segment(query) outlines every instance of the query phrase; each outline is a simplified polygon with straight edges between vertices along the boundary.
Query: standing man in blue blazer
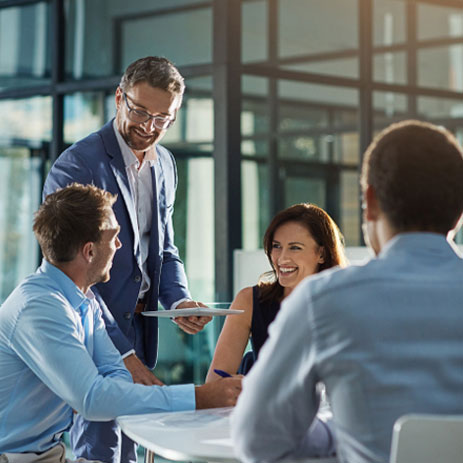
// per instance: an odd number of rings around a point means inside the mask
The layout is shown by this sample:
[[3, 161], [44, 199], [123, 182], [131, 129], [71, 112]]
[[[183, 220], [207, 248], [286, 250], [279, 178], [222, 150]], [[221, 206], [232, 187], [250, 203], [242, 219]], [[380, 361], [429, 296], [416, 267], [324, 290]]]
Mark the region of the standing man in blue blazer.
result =
[[[172, 218], [177, 182], [176, 164], [173, 155], [158, 143], [175, 120], [182, 101], [185, 86], [183, 77], [168, 59], [156, 57], [148, 57], [137, 60], [128, 66], [116, 91], [115, 97], [117, 116], [98, 131], [79, 141], [63, 152], [55, 162], [47, 178], [43, 192], [44, 197], [59, 188], [74, 182], [94, 185], [118, 196], [114, 211], [121, 228], [119, 237], [122, 247], [115, 257], [111, 273], [111, 279], [92, 288], [103, 310], [108, 333], [123, 359], [135, 382], [148, 385], [162, 384], [150, 370], [155, 366], [157, 356], [158, 332], [157, 317], [142, 317], [141, 312], [148, 310], [157, 310], [158, 301], [167, 309], [176, 310], [201, 304], [191, 300], [183, 264], [175, 247]], [[120, 432], [115, 421], [107, 422], [90, 422], [78, 415], [71, 430], [71, 445], [76, 456], [111, 463], [136, 462], [136, 445]], [[186, 333], [195, 334], [210, 321], [210, 317], [179, 317], [174, 320]]]

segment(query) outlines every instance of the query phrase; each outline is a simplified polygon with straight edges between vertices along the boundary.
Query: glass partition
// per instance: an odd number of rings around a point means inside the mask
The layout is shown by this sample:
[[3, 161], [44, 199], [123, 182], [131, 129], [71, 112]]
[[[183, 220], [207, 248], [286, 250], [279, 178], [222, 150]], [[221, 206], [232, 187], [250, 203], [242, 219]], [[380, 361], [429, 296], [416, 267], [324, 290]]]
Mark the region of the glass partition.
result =
[[49, 25], [49, 2], [40, 2], [35, 4], [0, 9], [0, 89], [36, 86], [50, 83], [51, 67], [50, 44], [52, 37]]
[[166, 56], [178, 66], [202, 63], [210, 63], [212, 59], [212, 12], [210, 3], [194, 0], [164, 0], [154, 2], [150, 0], [133, 0], [129, 2], [122, 0], [65, 0], [66, 24], [66, 75], [68, 79], [77, 80], [107, 76], [120, 75], [129, 63], [142, 56], [155, 55]]

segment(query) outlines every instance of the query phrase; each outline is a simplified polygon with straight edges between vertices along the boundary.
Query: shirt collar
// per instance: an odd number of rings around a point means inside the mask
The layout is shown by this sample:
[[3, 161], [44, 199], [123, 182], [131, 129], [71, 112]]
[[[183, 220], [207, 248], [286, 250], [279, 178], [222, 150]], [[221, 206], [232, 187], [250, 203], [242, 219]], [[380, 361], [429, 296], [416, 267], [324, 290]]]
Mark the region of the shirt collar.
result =
[[[116, 124], [116, 118], [113, 121], [113, 127], [120, 150], [126, 167], [138, 167], [139, 162], [137, 158], [131, 149], [127, 144], [122, 136], [119, 131]], [[156, 165], [157, 159], [157, 154], [156, 145], [144, 153], [145, 154], [144, 161], [148, 162], [150, 166]]]
[[416, 249], [422, 252], [437, 252], [441, 253], [452, 252], [461, 257], [461, 254], [458, 248], [453, 241], [447, 239], [445, 235], [437, 233], [427, 232], [408, 232], [406, 233], [401, 233], [395, 236], [387, 242], [378, 255], [379, 258], [385, 257], [391, 254], [399, 252], [408, 252], [414, 249]]
[[86, 300], [95, 298], [90, 289], [86, 296], [67, 275], [55, 266], [44, 259], [43, 258], [41, 265], [37, 271], [39, 273], [46, 275], [55, 281], [70, 304], [75, 310]]

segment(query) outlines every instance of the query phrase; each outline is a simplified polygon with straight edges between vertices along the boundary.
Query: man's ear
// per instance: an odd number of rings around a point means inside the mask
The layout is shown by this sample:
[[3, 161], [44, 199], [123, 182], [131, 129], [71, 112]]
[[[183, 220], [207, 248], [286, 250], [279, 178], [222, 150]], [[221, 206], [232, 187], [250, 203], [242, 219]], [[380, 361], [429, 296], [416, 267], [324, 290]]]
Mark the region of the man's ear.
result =
[[94, 257], [95, 250], [94, 249], [94, 243], [92, 242], [88, 242], [83, 245], [81, 252], [83, 257], [86, 262], [91, 263]]
[[364, 216], [367, 221], [377, 221], [381, 211], [380, 212], [379, 204], [374, 187], [370, 185], [368, 185], [364, 193]]
[[119, 111], [119, 108], [123, 98], [123, 94], [122, 89], [118, 86], [116, 90], [115, 97], [115, 101], [116, 107]]

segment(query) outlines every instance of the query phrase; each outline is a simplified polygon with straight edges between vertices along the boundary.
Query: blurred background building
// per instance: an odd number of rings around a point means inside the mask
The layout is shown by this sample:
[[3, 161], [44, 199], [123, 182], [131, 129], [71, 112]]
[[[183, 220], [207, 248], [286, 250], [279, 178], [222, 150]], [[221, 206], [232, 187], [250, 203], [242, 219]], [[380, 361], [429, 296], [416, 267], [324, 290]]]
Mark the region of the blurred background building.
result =
[[[395, 121], [414, 117], [446, 126], [463, 142], [463, 0], [0, 0], [0, 303], [23, 277], [35, 269], [41, 256], [31, 230], [32, 216], [40, 202], [42, 185], [50, 165], [63, 149], [101, 126], [115, 115], [114, 91], [127, 64], [145, 55], [164, 55], [175, 63], [185, 77], [187, 88], [182, 111], [162, 143], [173, 151], [178, 163], [179, 183], [175, 213], [176, 243], [185, 262], [193, 297], [205, 301], [229, 301], [232, 297], [233, 249], [260, 249], [263, 233], [274, 213], [296, 202], [310, 201], [326, 209], [338, 223], [349, 246], [362, 245], [358, 177], [362, 154], [376, 132]], [[203, 380], [221, 323], [217, 318], [200, 336], [188, 337], [167, 320], [160, 320], [160, 358], [156, 373], [167, 382]]]

